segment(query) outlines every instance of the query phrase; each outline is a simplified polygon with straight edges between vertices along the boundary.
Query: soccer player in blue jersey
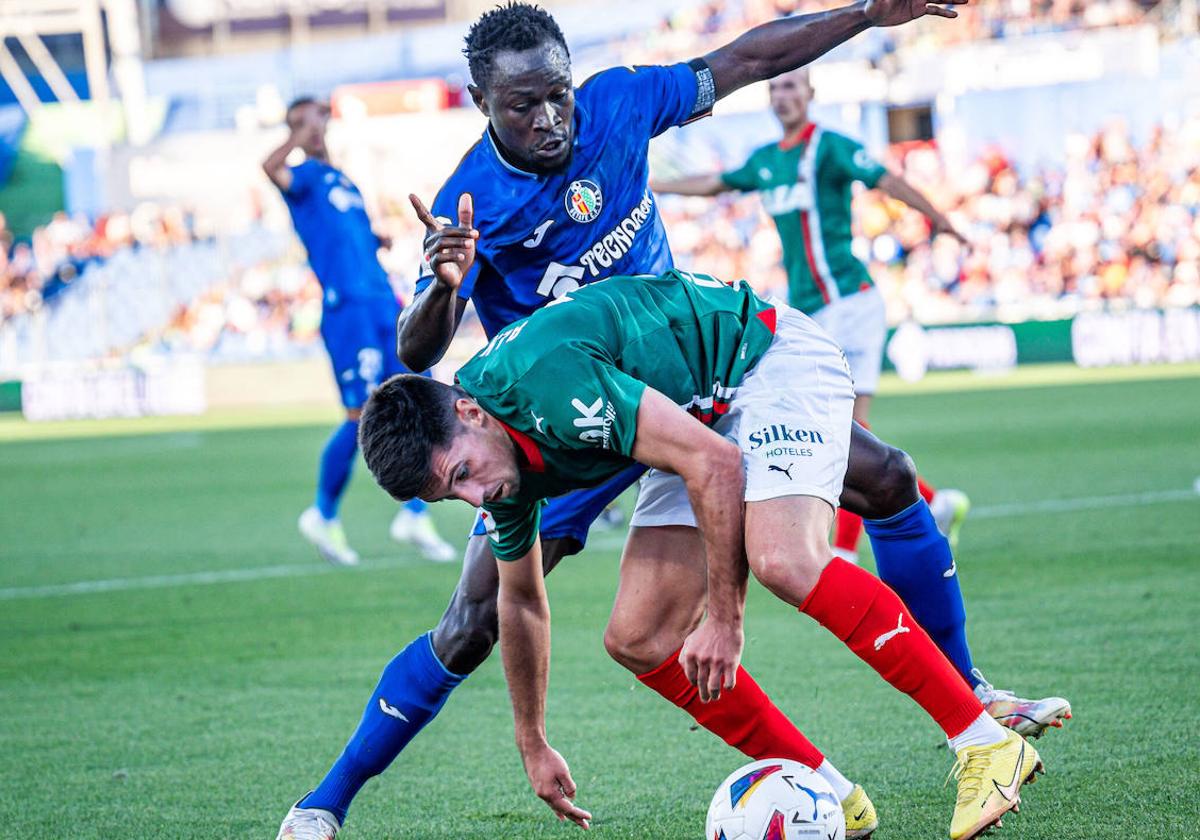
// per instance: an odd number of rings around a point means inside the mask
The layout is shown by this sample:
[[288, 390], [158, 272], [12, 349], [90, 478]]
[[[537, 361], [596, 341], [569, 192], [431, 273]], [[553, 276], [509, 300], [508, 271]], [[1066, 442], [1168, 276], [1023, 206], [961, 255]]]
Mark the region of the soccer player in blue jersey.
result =
[[[360, 192], [345, 174], [330, 164], [325, 139], [330, 107], [309, 97], [293, 101], [286, 114], [289, 136], [263, 163], [264, 172], [280, 190], [323, 292], [322, 333], [347, 416], [330, 437], [321, 456], [315, 502], [299, 518], [300, 533], [333, 565], [357, 565], [360, 557], [349, 545], [337, 512], [356, 457], [359, 413], [371, 390], [392, 374], [405, 371], [394, 355], [394, 323], [401, 310], [376, 253], [386, 243], [373, 232]], [[429, 559], [446, 562], [454, 559], [454, 549], [438, 535], [424, 504], [406, 504], [392, 521], [391, 534], [399, 541], [412, 541]], [[292, 167], [286, 160], [297, 147], [303, 151], [306, 160]]]
[[[926, 15], [953, 17], [962, 0], [938, 5], [899, 0], [870, 0], [832, 11], [777, 20], [755, 28], [700, 59], [669, 66], [610, 69], [574, 87], [566, 41], [551, 16], [535, 6], [514, 2], [484, 14], [466, 36], [472, 96], [489, 125], [436, 196], [430, 213], [414, 196], [414, 205], [427, 228], [425, 267], [416, 298], [398, 322], [398, 355], [412, 369], [425, 369], [442, 357], [470, 298], [488, 335], [586, 283], [612, 275], [661, 273], [673, 265], [654, 196], [648, 190], [647, 143], [666, 129], [706, 115], [716, 100], [752, 82], [765, 80], [805, 64], [871, 26], [899, 25]], [[452, 690], [490, 654], [497, 637], [497, 571], [481, 518], [469, 545], [460, 582], [438, 627], [409, 644], [386, 666], [357, 729], [324, 780], [289, 811], [277, 836], [333, 838], [354, 796], [366, 781], [384, 770], [415, 735], [439, 712]], [[950, 550], [918, 493], [912, 460], [856, 427], [841, 503], [864, 516], [876, 556], [892, 558], [890, 584], [968, 682], [973, 666], [965, 633], [965, 612]], [[641, 467], [632, 467], [600, 487], [553, 499], [541, 516], [543, 564], [547, 573], [564, 556], [582, 550], [589, 525], [603, 507], [639, 478]], [[650, 571], [663, 562], [687, 562], [703, 555], [703, 544], [689, 523], [643, 519], [632, 527], [621, 563]], [[608, 652], [653, 688], [649, 675], [678, 668], [677, 651], [660, 650], [640, 639], [606, 637]], [[526, 767], [540, 778], [557, 772], [554, 756], [541, 749]], [[578, 422], [582, 431], [604, 429], [600, 406], [582, 405]], [[713, 411], [712, 398], [698, 395], [697, 412]], [[659, 616], [662, 623], [696, 621], [690, 616]]]

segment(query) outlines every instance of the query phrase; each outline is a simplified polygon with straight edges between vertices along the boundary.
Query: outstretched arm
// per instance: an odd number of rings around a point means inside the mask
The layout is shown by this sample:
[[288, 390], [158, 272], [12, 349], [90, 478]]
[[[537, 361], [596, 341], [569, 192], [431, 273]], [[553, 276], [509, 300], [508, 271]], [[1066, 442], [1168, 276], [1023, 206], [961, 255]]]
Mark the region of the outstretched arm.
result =
[[293, 150], [299, 146], [300, 138], [298, 131], [291, 131], [285, 141], [268, 155], [261, 167], [267, 176], [281, 191], [286, 193], [291, 187], [293, 177], [291, 169], [287, 165], [286, 160]]
[[425, 371], [440, 360], [451, 342], [467, 302], [458, 297], [458, 291], [475, 260], [475, 245], [479, 232], [473, 228], [473, 201], [470, 193], [463, 193], [458, 202], [458, 226], [450, 226], [434, 217], [417, 196], [409, 195], [417, 216], [426, 228], [424, 251], [434, 274], [434, 282], [401, 312], [397, 324], [397, 354], [402, 363], [411, 371]]
[[901, 0], [863, 0], [852, 5], [830, 11], [775, 20], [751, 29], [732, 42], [703, 57], [712, 71], [717, 98], [723, 97], [748, 84], [769, 79], [810, 63], [833, 48], [871, 27], [899, 25], [927, 15], [954, 18], [958, 13], [946, 6], [964, 5], [970, 0], [946, 0], [939, 4]]
[[719, 174], [713, 173], [689, 176], [681, 178], [668, 180], [651, 180], [650, 187], [655, 193], [694, 196], [714, 196], [729, 190]]
[[550, 612], [544, 585], [540, 542], [535, 542], [529, 553], [517, 561], [498, 561], [499, 575], [498, 609], [502, 657], [513, 710], [516, 741], [530, 782], [535, 792], [562, 820], [568, 819], [586, 829], [592, 815], [572, 803], [576, 788], [565, 760], [548, 743], [545, 726], [545, 707], [548, 684], [550, 652]]
[[943, 233], [950, 235], [964, 244], [968, 244], [966, 238], [957, 230], [949, 219], [930, 202], [928, 198], [915, 187], [900, 176], [890, 173], [881, 178], [875, 186], [891, 197], [901, 201], [920, 212], [930, 220], [935, 235]]
[[646, 387], [638, 408], [636, 436], [632, 454], [638, 462], [679, 475], [683, 480], [705, 544], [708, 569], [708, 592], [707, 615], [702, 625], [687, 638], [679, 659], [690, 681], [697, 686], [702, 702], [718, 698], [723, 688], [733, 689], [743, 645], [742, 625], [748, 572], [744, 549], [744, 472], [741, 448], [701, 424], [659, 391]]

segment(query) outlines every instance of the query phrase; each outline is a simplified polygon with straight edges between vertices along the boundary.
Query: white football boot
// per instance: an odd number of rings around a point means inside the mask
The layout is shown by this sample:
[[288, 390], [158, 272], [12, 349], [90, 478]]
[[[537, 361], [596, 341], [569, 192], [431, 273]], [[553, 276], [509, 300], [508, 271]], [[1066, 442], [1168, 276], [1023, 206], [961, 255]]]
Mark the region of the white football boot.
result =
[[334, 840], [340, 828], [340, 824], [333, 813], [325, 810], [312, 808], [300, 808], [298, 803], [289, 810], [282, 823], [276, 840]]
[[441, 563], [454, 561], [458, 554], [454, 547], [439, 535], [431, 517], [428, 512], [416, 514], [406, 508], [401, 508], [392, 521], [390, 528], [390, 535], [395, 541], [414, 545], [428, 560]]
[[1027, 699], [1019, 697], [1010, 691], [996, 688], [984, 679], [978, 669], [973, 669], [972, 674], [982, 681], [975, 689], [975, 693], [989, 715], [1006, 727], [1025, 737], [1039, 738], [1050, 728], [1063, 728], [1064, 720], [1070, 720], [1073, 715], [1070, 703], [1062, 697], [1049, 697], [1037, 699]]
[[939, 531], [946, 536], [952, 550], [956, 550], [961, 529], [970, 509], [970, 501], [966, 494], [956, 489], [941, 489], [936, 491], [929, 506]]
[[354, 566], [359, 564], [359, 556], [348, 544], [344, 530], [339, 520], [326, 520], [315, 506], [306, 509], [299, 517], [298, 526], [302, 535], [317, 548], [320, 555], [331, 564], [338, 566]]

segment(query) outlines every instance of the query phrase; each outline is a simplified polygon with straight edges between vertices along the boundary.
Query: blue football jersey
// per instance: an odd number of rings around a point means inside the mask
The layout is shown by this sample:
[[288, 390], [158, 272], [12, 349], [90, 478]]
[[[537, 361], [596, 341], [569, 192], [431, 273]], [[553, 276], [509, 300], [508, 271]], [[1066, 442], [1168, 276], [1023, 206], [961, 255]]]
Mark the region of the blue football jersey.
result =
[[[460, 297], [472, 299], [487, 336], [580, 286], [612, 275], [661, 273], [674, 265], [655, 199], [648, 187], [648, 147], [650, 139], [667, 129], [708, 113], [714, 101], [709, 72], [684, 64], [668, 66], [618, 67], [598, 73], [575, 90], [573, 158], [564, 172], [540, 175], [518, 170], [502, 157], [489, 130], [471, 149], [436, 196], [432, 208], [433, 215], [456, 221], [459, 195], [469, 191], [474, 197], [475, 227], [480, 231], [476, 261], [459, 291]], [[434, 278], [426, 265], [416, 287], [419, 294]]]
[[335, 306], [341, 299], [368, 300], [395, 296], [377, 256], [378, 241], [365, 210], [363, 198], [356, 186], [341, 171], [326, 163], [310, 159], [291, 169], [293, 183], [283, 195], [297, 233], [308, 253], [309, 262], [323, 289], [326, 305]]

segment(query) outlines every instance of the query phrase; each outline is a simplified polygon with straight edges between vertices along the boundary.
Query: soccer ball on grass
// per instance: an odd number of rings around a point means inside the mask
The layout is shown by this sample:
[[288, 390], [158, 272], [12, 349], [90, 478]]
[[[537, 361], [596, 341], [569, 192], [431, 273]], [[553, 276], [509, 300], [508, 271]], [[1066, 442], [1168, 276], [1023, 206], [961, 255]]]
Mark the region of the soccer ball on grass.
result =
[[705, 840], [845, 840], [845, 821], [840, 802], [828, 783], [815, 771], [797, 762], [784, 759], [766, 759], [749, 764], [732, 773], [718, 788], [708, 811]]

